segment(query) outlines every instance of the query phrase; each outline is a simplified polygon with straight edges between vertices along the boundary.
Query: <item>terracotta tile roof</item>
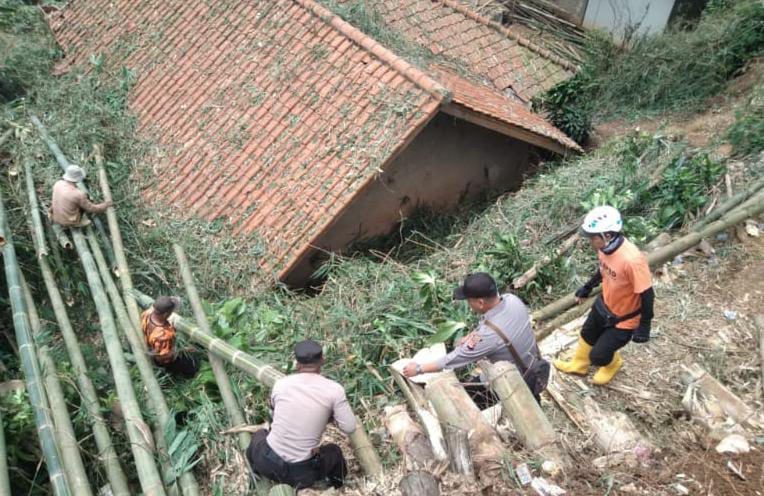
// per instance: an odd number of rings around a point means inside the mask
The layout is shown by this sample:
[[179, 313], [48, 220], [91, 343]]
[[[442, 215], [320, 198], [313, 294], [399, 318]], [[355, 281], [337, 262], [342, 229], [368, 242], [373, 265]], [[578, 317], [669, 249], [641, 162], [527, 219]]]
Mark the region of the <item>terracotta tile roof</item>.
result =
[[568, 150], [583, 151], [578, 144], [539, 115], [529, 110], [525, 104], [509, 99], [495, 90], [485, 85], [471, 81], [445, 68], [434, 66], [430, 69], [442, 83], [452, 91], [452, 101], [451, 106], [460, 106], [493, 120], [497, 121], [496, 125], [490, 126], [496, 130], [517, 138], [560, 153], [564, 153]]
[[368, 0], [390, 27], [396, 29], [406, 37], [426, 47], [435, 54], [452, 59], [505, 94], [514, 93], [527, 102], [535, 95], [572, 76], [576, 69], [574, 65], [558, 57], [516, 33], [471, 11], [454, 0]]
[[259, 261], [266, 271], [281, 278], [309, 247], [311, 242], [350, 204], [353, 198], [418, 132], [450, 97], [442, 85], [311, 0], [191, 1], [187, 0], [72, 0], [50, 24], [72, 63], [86, 64], [103, 54], [105, 63], [127, 66], [138, 78], [129, 95], [129, 107], [138, 115], [140, 131], [156, 140], [159, 152], [147, 158], [165, 179], [152, 186], [147, 198], [161, 198], [162, 205], [175, 207], [175, 215], [226, 220], [233, 235], [247, 234], [264, 244], [268, 254]]

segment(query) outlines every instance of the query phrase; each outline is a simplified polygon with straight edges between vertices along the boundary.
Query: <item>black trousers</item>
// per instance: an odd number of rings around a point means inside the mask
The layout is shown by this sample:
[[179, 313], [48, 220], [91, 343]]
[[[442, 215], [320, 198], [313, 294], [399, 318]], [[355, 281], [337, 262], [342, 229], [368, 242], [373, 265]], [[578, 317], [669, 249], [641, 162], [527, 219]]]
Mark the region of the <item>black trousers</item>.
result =
[[[468, 394], [479, 409], [483, 410], [492, 406], [499, 402], [498, 396], [488, 387], [482, 382], [480, 375], [476, 375], [469, 378], [463, 385]], [[541, 404], [540, 394], [533, 394], [534, 397], [539, 404]], [[532, 392], [531, 385], [528, 384], [526, 379], [526, 384]]]
[[633, 330], [620, 329], [608, 324], [607, 319], [603, 316], [594, 308], [590, 311], [581, 331], [581, 336], [592, 348], [590, 355], [591, 363], [596, 366], [607, 366], [613, 359], [615, 352], [626, 345], [632, 338]]
[[177, 353], [173, 361], [166, 363], [160, 363], [155, 361], [156, 365], [161, 367], [166, 370], [170, 374], [187, 378], [191, 378], [195, 376], [198, 371], [199, 366], [197, 360], [192, 355], [185, 353]]
[[266, 441], [267, 431], [263, 429], [256, 432], [252, 435], [250, 446], [247, 451], [247, 458], [254, 473], [280, 483], [287, 484], [297, 489], [312, 487], [317, 482], [327, 478], [330, 485], [335, 488], [341, 488], [347, 475], [347, 465], [341, 450], [337, 445], [332, 443], [320, 446], [316, 455], [308, 460], [296, 463], [290, 463], [285, 461], [276, 453], [272, 450]]

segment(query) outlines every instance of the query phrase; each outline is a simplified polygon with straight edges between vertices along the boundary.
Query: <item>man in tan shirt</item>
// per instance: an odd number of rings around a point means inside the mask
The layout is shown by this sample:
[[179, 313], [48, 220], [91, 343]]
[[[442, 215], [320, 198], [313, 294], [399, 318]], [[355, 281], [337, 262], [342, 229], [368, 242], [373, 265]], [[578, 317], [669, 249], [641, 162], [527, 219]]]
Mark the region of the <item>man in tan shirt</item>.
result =
[[110, 201], [95, 204], [90, 201], [85, 193], [77, 188], [77, 183], [85, 178], [85, 171], [77, 165], [70, 165], [61, 179], [54, 184], [49, 214], [52, 221], [65, 227], [84, 227], [90, 224], [90, 220], [82, 218], [82, 211], [95, 214], [104, 212], [109, 207], [114, 204]]
[[297, 362], [296, 373], [278, 380], [274, 386], [271, 395], [273, 418], [270, 431], [261, 430], [254, 433], [246, 455], [254, 473], [278, 482], [288, 484], [298, 489], [311, 487], [317, 482], [328, 479], [329, 484], [336, 488], [342, 487], [347, 473], [347, 465], [341, 450], [336, 444], [319, 445], [321, 438], [328, 422], [332, 420], [346, 434], [354, 433], [356, 426], [356, 419], [348, 403], [344, 388], [339, 384], [321, 375], [320, 371], [323, 360], [321, 345], [312, 339], [295, 344], [295, 354]]

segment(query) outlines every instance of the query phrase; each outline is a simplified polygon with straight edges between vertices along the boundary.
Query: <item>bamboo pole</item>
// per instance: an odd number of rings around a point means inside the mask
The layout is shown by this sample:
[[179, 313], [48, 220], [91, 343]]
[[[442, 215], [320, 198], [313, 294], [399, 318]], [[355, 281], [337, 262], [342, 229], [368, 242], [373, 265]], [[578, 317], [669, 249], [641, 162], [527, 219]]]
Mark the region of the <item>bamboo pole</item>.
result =
[[61, 281], [64, 300], [70, 307], [73, 304], [74, 300], [71, 293], [71, 279], [69, 275], [68, 267], [64, 264], [59, 247], [52, 229], [45, 229], [45, 236], [47, 239], [49, 249], [52, 256], [53, 266]]
[[42, 325], [30, 290], [23, 276], [20, 272], [20, 280], [26, 303], [33, 337], [37, 342], [37, 352], [43, 375], [46, 392], [48, 396], [55, 428], [55, 432], [62, 457], [62, 462], [73, 494], [77, 496], [93, 496], [81, 456], [80, 449], [67, 407], [65, 396], [58, 377], [55, 365], [47, 346], [39, 342], [43, 333]]
[[486, 372], [491, 388], [501, 400], [502, 408], [502, 416], [508, 419], [514, 427], [520, 440], [528, 449], [541, 453], [544, 457], [561, 465], [567, 464], [562, 453], [557, 444], [557, 436], [551, 424], [541, 409], [515, 365], [504, 361], [493, 363], [482, 359], [479, 363], [480, 368]]
[[[157, 418], [157, 425], [155, 425], [155, 439], [160, 457], [160, 462], [170, 466], [171, 461], [167, 444], [164, 438], [163, 429], [171, 419], [170, 411], [154, 372], [154, 368], [148, 356], [142, 332], [138, 327], [138, 323], [133, 324], [127, 313], [126, 308], [118, 289], [112, 278], [99, 244], [92, 229], [86, 228], [88, 241], [104, 286], [112, 304], [117, 320], [125, 335], [129, 344], [147, 394], [149, 406]], [[199, 496], [199, 488], [192, 471], [185, 471], [178, 478], [181, 491], [185, 496]]]
[[[57, 323], [64, 341], [71, 364], [75, 372], [80, 393], [86, 410], [98, 451], [98, 457], [103, 465], [113, 496], [129, 496], [131, 492], [128, 485], [126, 476], [121, 466], [103, 417], [101, 413], [101, 407], [96, 390], [93, 384], [76, 335], [68, 315], [64, 301], [56, 283], [53, 272], [48, 262], [48, 258], [38, 251], [37, 256], [38, 263]], [[34, 187], [28, 190], [30, 205], [37, 199]], [[43, 227], [30, 221], [30, 228], [39, 236], [39, 230]], [[53, 245], [51, 248], [54, 258], [58, 250]]]
[[[68, 166], [73, 165], [68, 160], [40, 120], [33, 115], [29, 118], [38, 130], [42, 141], [46, 144], [60, 166], [65, 172]], [[116, 267], [116, 262], [113, 250], [105, 229], [100, 219], [94, 216], [92, 220], [103, 241], [106, 249], [106, 253], [112, 267]], [[85, 185], [83, 180], [77, 183], [77, 188], [89, 195], [88, 189]]]
[[446, 451], [446, 442], [444, 434], [440, 424], [424, 395], [423, 391], [418, 385], [414, 384], [404, 377], [394, 368], [390, 367], [391, 374], [401, 390], [410, 407], [415, 413], [418, 419], [426, 432], [436, 459], [442, 461], [448, 459], [448, 454]]
[[764, 314], [759, 314], [754, 317], [754, 323], [758, 330], [759, 343], [760, 365], [760, 394], [763, 400], [764, 398]]
[[564, 241], [552, 254], [548, 254], [538, 261], [527, 271], [513, 280], [512, 286], [515, 290], [523, 287], [531, 281], [535, 279], [539, 270], [574, 247], [579, 238], [576, 232], [574, 234]]
[[396, 444], [400, 452], [404, 455], [407, 468], [410, 466], [417, 467], [424, 467], [435, 460], [433, 451], [421, 427], [412, 420], [404, 404], [389, 406], [384, 408], [385, 426]]
[[57, 240], [61, 247], [67, 250], [73, 250], [73, 245], [71, 240], [66, 233], [63, 227], [57, 224], [52, 223], [51, 227]]
[[469, 443], [469, 432], [451, 425], [447, 425], [445, 429], [445, 436], [448, 448], [449, 465], [449, 469], [456, 474], [463, 475], [466, 479], [474, 481], [474, 468]]
[[[106, 209], [106, 214], [117, 266], [117, 272], [128, 313], [132, 321], [137, 325], [140, 321], [140, 312], [134, 299], [128, 297], [126, 292], [133, 288], [132, 278], [129, 269], [115, 208], [113, 206]], [[94, 145], [94, 154], [99, 176], [100, 184], [104, 201], [113, 201], [112, 195], [106, 171], [103, 165], [103, 157], [102, 150], [100, 145]]]
[[740, 192], [734, 195], [726, 201], [718, 206], [706, 216], [701, 219], [692, 226], [692, 231], [700, 230], [710, 223], [719, 219], [728, 212], [742, 203], [764, 187], [764, 175], [747, 188]]
[[[660, 265], [698, 244], [705, 238], [713, 235], [764, 211], [764, 191], [761, 190], [742, 205], [732, 210], [720, 219], [710, 223], [701, 229], [692, 232], [674, 241], [647, 254], [647, 260], [651, 268]], [[569, 294], [532, 313], [533, 322], [538, 322], [552, 318], [576, 304], [575, 295]]]
[[485, 483], [494, 480], [501, 469], [503, 459], [505, 455], [505, 449], [497, 433], [483, 418], [479, 410], [457, 379], [452, 370], [440, 373], [428, 382], [425, 393], [437, 413], [439, 420], [445, 425], [449, 425], [472, 432], [469, 439], [474, 463], [479, 480]]
[[290, 486], [286, 484], [280, 484], [271, 488], [269, 492], [268, 491], [268, 496], [294, 496], [296, 493], [294, 489]]
[[130, 373], [117, 332], [115, 320], [93, 256], [90, 252], [84, 235], [78, 227], [72, 230], [75, 245], [84, 268], [98, 315], [104, 341], [111, 366], [117, 392], [123, 412], [128, 435], [142, 489], [147, 496], [166, 495], [153, 455], [154, 448], [151, 432], [143, 417], [132, 385]]
[[[209, 361], [219, 389], [221, 396], [232, 426], [241, 426], [246, 424], [244, 416], [233, 391], [231, 382], [226, 372], [224, 362], [212, 353], [208, 352]], [[197, 324], [201, 330], [209, 335], [213, 335], [208, 323], [190, 268], [189, 264], [182, 247], [177, 244], [172, 244], [180, 268], [181, 274]], [[250, 433], [241, 432], [237, 435], [240, 448], [245, 451], [250, 443]], [[130, 300], [137, 309], [137, 305], [131, 297]]]
[[24, 166], [27, 192], [30, 204], [29, 205], [31, 216], [31, 221], [34, 228], [32, 233], [33, 243], [38, 257], [49, 255], [45, 241], [42, 220], [40, 214], [40, 210], [35, 192], [33, 178], [29, 162], [25, 161]]
[[[219, 338], [206, 334], [190, 322], [177, 314], [173, 314], [172, 321], [178, 331], [182, 332], [193, 341], [227, 362], [256, 378], [261, 383], [272, 388], [276, 381], [284, 377], [283, 373], [271, 366], [262, 362], [253, 356], [237, 349]], [[383, 470], [381, 462], [361, 422], [357, 417], [357, 429], [349, 436], [349, 440], [354, 449], [355, 456], [367, 476], [374, 477], [381, 474]], [[134, 289], [130, 293], [142, 308], [150, 308], [154, 300], [150, 297]]]
[[6, 215], [3, 198], [0, 193], [0, 236], [4, 241], [2, 249], [6, 279], [13, 316], [13, 320], [22, 368], [42, 450], [53, 491], [56, 496], [67, 496], [71, 494], [69, 484], [61, 465], [61, 460], [54, 433], [49, 404], [41, 380], [41, 374], [33, 340], [31, 335], [29, 318], [20, 282], [20, 271]]
[[4, 434], [4, 425], [2, 419], [2, 410], [0, 410], [0, 495], [6, 495], [10, 496], [11, 494], [10, 482], [8, 469], [6, 445]]

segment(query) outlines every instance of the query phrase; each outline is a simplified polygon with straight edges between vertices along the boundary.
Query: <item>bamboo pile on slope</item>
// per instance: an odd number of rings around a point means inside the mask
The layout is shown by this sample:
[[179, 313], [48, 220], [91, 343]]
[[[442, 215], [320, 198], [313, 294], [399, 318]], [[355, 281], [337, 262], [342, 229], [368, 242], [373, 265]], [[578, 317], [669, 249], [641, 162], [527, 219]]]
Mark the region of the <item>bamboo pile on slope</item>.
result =
[[[212, 352], [208, 352], [209, 361], [232, 426], [240, 426], [245, 424], [245, 418], [233, 391], [231, 383], [226, 371], [224, 362]], [[182, 248], [177, 244], [172, 244], [181, 271], [181, 275], [191, 304], [195, 320], [201, 330], [211, 336], [213, 335], [208, 323], [190, 268], [188, 261]], [[250, 434], [241, 431], [238, 435], [239, 446], [242, 450], [246, 450], [250, 443]], [[130, 299], [135, 305], [135, 299]]]
[[[73, 493], [78, 496], [92, 496], [93, 492], [88, 481], [79, 446], [67, 407], [65, 396], [57, 374], [55, 363], [50, 354], [48, 347], [37, 341], [37, 351], [47, 394], [55, 427], [56, 438], [61, 452], [63, 465]], [[33, 337], [38, 340], [42, 337], [43, 331], [42, 326], [33, 297], [22, 273], [19, 274], [27, 308]]]
[[3, 198], [0, 193], [0, 241], [2, 245], [3, 259], [17, 342], [29, 398], [32, 408], [43, 454], [54, 494], [60, 496], [72, 494], [65, 474], [62, 468], [60, 454], [53, 429], [53, 422], [50, 415], [50, 406], [41, 379], [40, 368], [30, 330], [30, 323], [20, 281], [20, 271], [6, 215]]
[[[243, 371], [251, 375], [264, 385], [272, 387], [276, 381], [284, 377], [283, 373], [271, 366], [262, 362], [253, 356], [235, 348], [223, 340], [206, 333], [181, 316], [174, 314], [171, 318], [177, 330], [183, 333], [196, 343], [217, 356]], [[382, 473], [382, 464], [358, 418], [356, 431], [349, 436], [356, 457], [367, 476], [376, 476]], [[136, 290], [132, 290], [131, 293], [141, 307], [148, 308], [152, 305], [154, 300], [150, 297]]]
[[[93, 230], [87, 226], [87, 239], [99, 273], [107, 294], [111, 301], [116, 318], [126, 337], [132, 352], [148, 397], [149, 408], [157, 418], [157, 422], [155, 426], [155, 439], [161, 462], [169, 464], [171, 460], [167, 444], [163, 434], [163, 427], [171, 420], [170, 411], [155, 375], [153, 365], [148, 357], [142, 332], [138, 327], [137, 323], [133, 324], [127, 313], [126, 307], [114, 282]], [[179, 475], [179, 483], [182, 493], [187, 496], [197, 496], [199, 492], [198, 485], [191, 471], [185, 471]], [[75, 238], [83, 233], [75, 231]]]
[[85, 271], [91, 294], [94, 300], [102, 333], [113, 375], [118, 396], [122, 409], [141, 488], [146, 495], [155, 496], [165, 496], [165, 492], [160, 474], [153, 457], [154, 443], [150, 429], [144, 420], [136, 397], [127, 363], [125, 359], [117, 331], [116, 322], [93, 256], [90, 252], [84, 235], [80, 229], [72, 229], [75, 246]]
[[[48, 261], [48, 256], [43, 254], [44, 238], [40, 247], [35, 246], [37, 253], [37, 259], [49, 299], [51, 303], [58, 326], [64, 341], [71, 364], [75, 372], [77, 381], [83, 404], [86, 410], [101, 461], [114, 496], [129, 496], [131, 493], [129, 489], [126, 476], [122, 468], [104, 419], [101, 413], [101, 407], [96, 389], [93, 383], [76, 335], [68, 315], [64, 301], [56, 283], [53, 272]], [[27, 190], [31, 207], [37, 204], [33, 182], [27, 181]], [[32, 239], [41, 239], [39, 230], [43, 229], [41, 222], [31, 222], [31, 226], [35, 234]], [[31, 178], [31, 172], [27, 166], [26, 175]], [[32, 208], [33, 217], [36, 211]]]

